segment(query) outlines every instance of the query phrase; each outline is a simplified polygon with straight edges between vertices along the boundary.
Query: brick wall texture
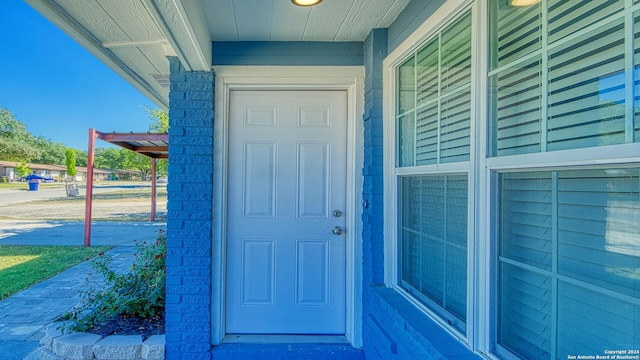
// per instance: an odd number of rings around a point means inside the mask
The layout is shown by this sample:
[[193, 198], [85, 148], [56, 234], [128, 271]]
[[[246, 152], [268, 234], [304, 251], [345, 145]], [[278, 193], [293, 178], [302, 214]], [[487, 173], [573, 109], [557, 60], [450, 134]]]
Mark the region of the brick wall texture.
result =
[[191, 360], [210, 359], [211, 337], [211, 276], [213, 169], [213, 107], [215, 74], [211, 72], [191, 72], [184, 69], [177, 58], [170, 58], [170, 130], [168, 183], [167, 256], [166, 359], [187, 359]]

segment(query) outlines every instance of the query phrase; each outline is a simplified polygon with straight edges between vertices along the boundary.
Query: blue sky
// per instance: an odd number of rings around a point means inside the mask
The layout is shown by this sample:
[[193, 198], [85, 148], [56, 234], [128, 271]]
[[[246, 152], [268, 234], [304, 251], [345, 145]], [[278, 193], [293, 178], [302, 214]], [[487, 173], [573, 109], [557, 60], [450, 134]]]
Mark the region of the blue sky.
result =
[[[64, 144], [69, 147], [86, 150], [88, 141], [88, 129], [93, 128], [102, 132], [146, 132], [150, 121], [145, 110], [148, 106], [158, 108], [154, 104], [27, 4], [21, 0], [0, 0], [0, 105], [11, 110], [17, 119], [26, 124], [30, 132]], [[97, 140], [96, 147], [107, 147], [108, 144]]]

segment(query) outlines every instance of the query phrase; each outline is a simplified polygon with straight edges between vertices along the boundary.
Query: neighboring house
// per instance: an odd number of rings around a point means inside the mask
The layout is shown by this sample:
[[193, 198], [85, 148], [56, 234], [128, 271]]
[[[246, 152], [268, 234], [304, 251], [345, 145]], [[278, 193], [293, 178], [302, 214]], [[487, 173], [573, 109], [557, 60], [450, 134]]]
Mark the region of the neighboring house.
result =
[[5, 177], [8, 181], [12, 181], [17, 179], [17, 175], [15, 172], [15, 166], [18, 164], [14, 162], [5, 161], [1, 161], [0, 159], [0, 179]]
[[[66, 165], [52, 165], [28, 163], [30, 169], [32, 174], [36, 174], [48, 177], [61, 181], [66, 177]], [[121, 175], [125, 175], [129, 178], [135, 178], [138, 173], [134, 171], [122, 170], [94, 169], [94, 180], [99, 181], [107, 180], [112, 173], [116, 173]], [[0, 161], [0, 177], [5, 176], [10, 180], [15, 181], [20, 179], [15, 172], [15, 167], [19, 165], [20, 162]], [[76, 169], [75, 181], [86, 181], [87, 168], [78, 166]]]
[[[94, 169], [94, 181], [103, 181], [108, 180], [114, 170], [102, 169]], [[83, 167], [77, 166], [76, 169], [75, 181], [86, 181], [87, 175], [87, 167]], [[66, 166], [65, 171], [66, 173]]]
[[261, 351], [289, 351], [282, 356], [313, 358], [340, 356], [330, 345], [274, 345], [269, 343], [348, 343], [345, 357], [374, 359], [497, 358], [564, 359], [640, 349], [640, 115], [639, 103], [640, 1], [530, 1], [531, 5], [515, 6], [516, 0], [326, 0], [315, 7], [299, 8], [287, 0], [27, 0], [31, 4], [160, 106], [170, 109], [166, 337], [169, 359], [260, 358]]
[[[31, 173], [48, 177], [55, 179], [61, 179], [66, 171], [66, 167], [62, 165], [53, 165], [41, 164], [27, 163], [28, 167], [31, 169]], [[11, 181], [19, 180], [19, 177], [15, 171], [15, 167], [19, 165], [19, 162], [4, 161], [0, 161], [0, 177], [5, 176]]]

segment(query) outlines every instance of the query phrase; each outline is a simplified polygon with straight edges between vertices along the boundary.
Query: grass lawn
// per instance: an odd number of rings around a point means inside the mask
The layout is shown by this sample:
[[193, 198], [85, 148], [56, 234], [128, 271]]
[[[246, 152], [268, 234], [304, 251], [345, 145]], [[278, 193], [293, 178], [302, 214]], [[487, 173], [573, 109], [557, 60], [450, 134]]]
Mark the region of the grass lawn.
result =
[[39, 282], [47, 279], [69, 268], [95, 256], [100, 252], [105, 251], [111, 248], [107, 246], [97, 247], [61, 246], [24, 246], [0, 245], [0, 300]]

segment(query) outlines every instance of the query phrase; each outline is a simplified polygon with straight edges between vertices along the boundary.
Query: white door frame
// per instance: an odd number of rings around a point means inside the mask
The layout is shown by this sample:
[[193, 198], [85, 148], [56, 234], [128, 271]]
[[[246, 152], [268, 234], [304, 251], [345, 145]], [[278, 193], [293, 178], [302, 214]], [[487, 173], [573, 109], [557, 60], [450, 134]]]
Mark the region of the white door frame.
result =
[[291, 67], [287, 66], [274, 67], [260, 66], [222, 66], [213, 68], [216, 73], [215, 88], [213, 137], [214, 137], [213, 215], [212, 264], [212, 345], [219, 345], [226, 335], [224, 293], [226, 286], [226, 224], [228, 161], [229, 102], [230, 90], [248, 89], [255, 90], [342, 90], [347, 92], [348, 99], [347, 132], [347, 198], [345, 215], [346, 225], [346, 332], [345, 337], [355, 347], [362, 347], [362, 268], [361, 264], [362, 254], [362, 209], [361, 205], [362, 183], [361, 171], [363, 162], [364, 66]]

